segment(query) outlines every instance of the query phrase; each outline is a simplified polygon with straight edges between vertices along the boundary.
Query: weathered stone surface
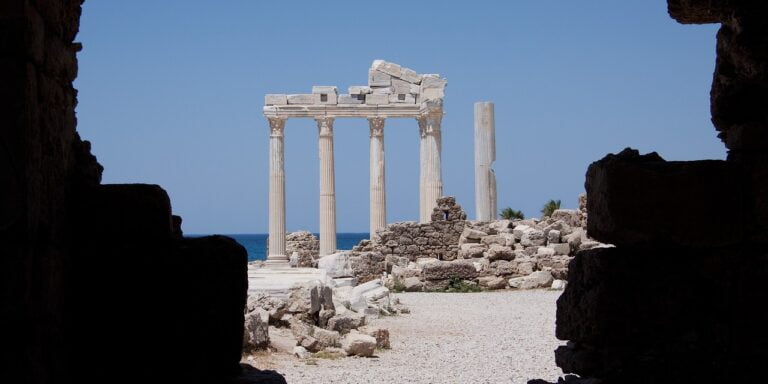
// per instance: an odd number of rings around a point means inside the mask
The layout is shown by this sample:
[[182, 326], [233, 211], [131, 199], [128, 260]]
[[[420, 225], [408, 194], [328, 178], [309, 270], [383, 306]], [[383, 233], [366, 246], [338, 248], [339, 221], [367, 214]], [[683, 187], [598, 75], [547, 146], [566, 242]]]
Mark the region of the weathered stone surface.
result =
[[484, 276], [477, 279], [480, 286], [489, 289], [503, 289], [508, 285], [508, 280], [502, 277], [492, 276]]
[[265, 105], [287, 105], [288, 103], [287, 99], [287, 95], [283, 94], [266, 94], [265, 97]]
[[[744, 240], [748, 222], [744, 209], [744, 179], [738, 168], [728, 162], [711, 160], [686, 162], [667, 162], [655, 153], [640, 156], [637, 150], [626, 149], [617, 155], [610, 154], [588, 168], [586, 184], [589, 216], [588, 229], [590, 236], [602, 242], [623, 246], [656, 245], [702, 247], [730, 245]], [[725, 226], [711, 225], [712, 212], [705, 207], [718, 207], [718, 221], [729, 224]]]
[[466, 279], [470, 279], [477, 276], [477, 272], [474, 266], [471, 262], [461, 260], [451, 261], [452, 262], [441, 261], [425, 265], [422, 270], [422, 275], [425, 280], [442, 280], [454, 278]]
[[266, 349], [269, 344], [268, 325], [257, 311], [245, 315], [245, 321], [243, 341], [243, 349], [247, 351], [254, 350]]
[[329, 330], [336, 331], [342, 334], [347, 334], [350, 330], [359, 328], [360, 326], [364, 325], [364, 317], [360, 315], [350, 312], [343, 314], [338, 314], [330, 319], [328, 321], [327, 327]]
[[391, 349], [389, 334], [389, 330], [387, 329], [376, 326], [371, 326], [367, 325], [369, 326], [362, 326], [358, 331], [366, 335], [374, 337], [376, 341], [377, 348], [386, 349]]
[[336, 278], [341, 277], [349, 277], [353, 276], [353, 271], [350, 260], [350, 252], [342, 251], [319, 258], [317, 262], [318, 264], [318, 268], [325, 269], [328, 277]]
[[513, 260], [515, 257], [515, 255], [511, 248], [509, 247], [496, 244], [492, 244], [489, 248], [485, 255], [490, 262], [498, 260]]
[[337, 104], [350, 104], [354, 105], [359, 104], [363, 104], [365, 100], [364, 96], [361, 98], [356, 95], [340, 94], [337, 98]]
[[387, 94], [369, 94], [365, 95], [365, 104], [374, 105], [384, 105], [389, 104], [389, 95]]
[[459, 251], [458, 256], [461, 259], [467, 259], [483, 257], [485, 252], [488, 248], [484, 244], [474, 243], [469, 243], [467, 244], [462, 244]]
[[[572, 263], [567, 286], [558, 301], [556, 334], [559, 339], [572, 341], [569, 347], [558, 348], [556, 355], [558, 365], [568, 372], [633, 383], [658, 382], [709, 382], [726, 381], [735, 373], [744, 377], [759, 377], [757, 365], [768, 337], [762, 330], [768, 317], [760, 311], [754, 311], [753, 303], [768, 300], [768, 294], [761, 286], [768, 262], [763, 252], [749, 247], [740, 247], [707, 250], [656, 248], [651, 250], [632, 248], [603, 248], [579, 253]], [[650, 251], [656, 260], [664, 260], [664, 267], [647, 259]], [[701, 372], [702, 365], [726, 367]]]
[[341, 337], [340, 333], [336, 331], [328, 330], [318, 327], [314, 327], [313, 332], [313, 336], [317, 341], [321, 348], [334, 347], [341, 347]]
[[536, 271], [527, 276], [514, 278], [510, 279], [509, 282], [510, 287], [520, 289], [549, 288], [554, 280], [552, 274], [548, 271]]
[[424, 285], [421, 280], [417, 277], [408, 277], [404, 279], [403, 278], [402, 283], [406, 292], [418, 292], [422, 290]]
[[348, 91], [349, 95], [363, 95], [367, 94], [372, 93], [372, 89], [368, 86], [352, 86], [348, 88]]
[[391, 86], [391, 76], [382, 72], [375, 70], [369, 70], [368, 84], [370, 87], [385, 86]]
[[546, 244], [546, 238], [543, 231], [535, 228], [531, 228], [522, 232], [520, 243], [525, 247], [536, 246], [541, 246]]
[[363, 357], [368, 357], [373, 356], [377, 343], [377, 339], [371, 336], [355, 332], [352, 332], [345, 336], [342, 342], [342, 347], [347, 354], [351, 356], [355, 355]]
[[306, 105], [319, 104], [320, 100], [320, 94], [288, 94], [287, 97], [287, 103], [291, 105]]

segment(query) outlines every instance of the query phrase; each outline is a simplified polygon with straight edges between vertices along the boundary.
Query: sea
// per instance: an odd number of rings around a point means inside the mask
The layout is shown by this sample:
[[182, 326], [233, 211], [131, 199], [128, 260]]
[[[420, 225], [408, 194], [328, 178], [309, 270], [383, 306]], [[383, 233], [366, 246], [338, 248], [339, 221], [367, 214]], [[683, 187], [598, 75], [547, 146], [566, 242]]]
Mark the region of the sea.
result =
[[[245, 247], [248, 253], [248, 261], [262, 260], [266, 260], [267, 234], [228, 234], [224, 236], [232, 237], [239, 243]], [[359, 243], [361, 240], [369, 238], [369, 233], [337, 233], [337, 249], [342, 250], [348, 250]], [[192, 237], [205, 236], [203, 235], [189, 235]], [[319, 237], [318, 233], [314, 235]]]

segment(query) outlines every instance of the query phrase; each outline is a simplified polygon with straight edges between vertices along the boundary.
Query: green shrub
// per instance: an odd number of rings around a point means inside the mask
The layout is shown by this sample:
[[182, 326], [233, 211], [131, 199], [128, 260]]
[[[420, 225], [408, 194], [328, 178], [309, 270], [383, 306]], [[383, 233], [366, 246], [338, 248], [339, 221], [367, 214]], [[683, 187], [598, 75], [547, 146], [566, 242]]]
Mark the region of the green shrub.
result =
[[545, 216], [551, 216], [555, 210], [560, 209], [561, 204], [561, 200], [552, 200], [552, 199], [545, 203], [541, 211], [542, 215]]
[[445, 292], [458, 292], [463, 293], [476, 292], [480, 292], [482, 289], [476, 284], [472, 284], [465, 282], [462, 278], [454, 277], [450, 279], [449, 285]]
[[519, 219], [521, 220], [525, 218], [523, 212], [519, 210], [515, 210], [510, 207], [506, 207], [500, 211], [500, 217], [503, 219], [508, 220]]

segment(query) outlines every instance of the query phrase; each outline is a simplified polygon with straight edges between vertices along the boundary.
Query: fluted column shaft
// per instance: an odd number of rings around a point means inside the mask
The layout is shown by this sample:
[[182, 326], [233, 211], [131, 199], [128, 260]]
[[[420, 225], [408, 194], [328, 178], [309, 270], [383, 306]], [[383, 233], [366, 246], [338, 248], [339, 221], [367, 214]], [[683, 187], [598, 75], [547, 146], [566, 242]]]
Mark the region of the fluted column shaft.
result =
[[441, 197], [443, 188], [441, 166], [441, 122], [443, 113], [442, 110], [434, 110], [426, 113], [417, 119], [419, 124], [420, 138], [420, 222], [425, 223], [430, 221], [433, 209], [436, 205], [436, 200]]
[[333, 136], [333, 118], [320, 118], [316, 120], [319, 132], [320, 187], [320, 255], [322, 256], [334, 253], [336, 250], [336, 211], [335, 188], [334, 159]]
[[384, 118], [369, 118], [370, 138], [370, 238], [373, 238], [377, 230], [385, 228], [386, 224], [386, 200], [385, 177], [385, 161], [383, 132], [385, 120]]
[[269, 191], [269, 241], [268, 239], [269, 253], [267, 259], [267, 265], [272, 266], [288, 266], [288, 259], [285, 253], [286, 244], [285, 221], [285, 186], [284, 163], [284, 130], [286, 119], [282, 118], [268, 118], [270, 129]]
[[496, 181], [492, 166], [495, 159], [495, 128], [494, 105], [492, 102], [477, 102], [474, 106], [474, 138], [475, 160], [475, 186], [476, 220], [481, 221], [489, 221], [495, 219], [497, 210], [496, 201]]

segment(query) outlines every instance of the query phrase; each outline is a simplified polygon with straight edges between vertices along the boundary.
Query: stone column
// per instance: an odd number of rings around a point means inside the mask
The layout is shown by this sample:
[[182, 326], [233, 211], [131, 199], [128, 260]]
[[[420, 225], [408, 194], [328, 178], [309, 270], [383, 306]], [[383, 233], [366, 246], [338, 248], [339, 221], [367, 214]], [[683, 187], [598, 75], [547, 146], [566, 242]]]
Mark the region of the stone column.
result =
[[430, 222], [433, 209], [436, 205], [436, 201], [442, 194], [441, 149], [441, 122], [443, 113], [442, 109], [434, 109], [427, 112], [418, 118], [420, 137], [420, 222], [424, 223]]
[[320, 256], [331, 254], [336, 251], [336, 212], [335, 189], [334, 159], [333, 142], [333, 118], [324, 117], [316, 119], [319, 132], [320, 187]]
[[268, 118], [270, 129], [270, 159], [269, 163], [270, 167], [269, 176], [269, 234], [268, 245], [269, 251], [266, 263], [268, 267], [288, 267], [288, 258], [285, 252], [286, 244], [285, 221], [285, 187], [284, 164], [284, 130], [286, 118], [272, 118]]
[[496, 183], [495, 176], [492, 166], [495, 159], [495, 128], [494, 105], [492, 102], [478, 102], [474, 104], [474, 138], [475, 160], [475, 188], [476, 210], [476, 220], [481, 221], [488, 221], [496, 219], [497, 206], [496, 205]]
[[370, 138], [370, 238], [373, 238], [376, 230], [383, 229], [386, 225], [385, 165], [384, 144], [383, 132], [385, 120], [384, 118], [369, 118]]

